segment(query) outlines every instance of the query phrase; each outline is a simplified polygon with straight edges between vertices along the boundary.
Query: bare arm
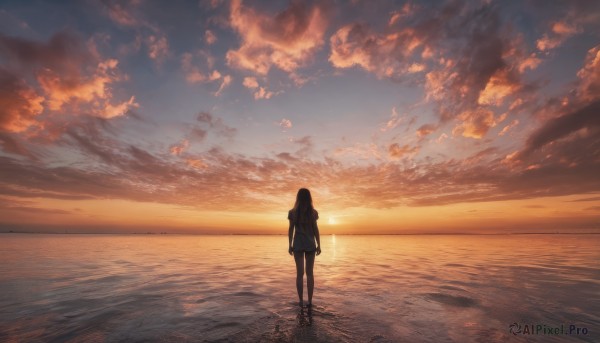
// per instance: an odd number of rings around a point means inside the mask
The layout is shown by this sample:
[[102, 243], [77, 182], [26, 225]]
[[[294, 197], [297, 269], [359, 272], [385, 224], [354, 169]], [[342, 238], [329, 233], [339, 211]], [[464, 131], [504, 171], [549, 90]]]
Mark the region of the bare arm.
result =
[[289, 248], [288, 250], [291, 256], [292, 253], [292, 247], [293, 235], [294, 225], [292, 220], [290, 220], [289, 223], [289, 228], [288, 232], [289, 240]]
[[320, 235], [318, 226], [316, 221], [315, 219], [314, 226], [315, 232], [315, 236], [317, 243], [317, 254], [318, 256], [321, 252], [320, 243]]

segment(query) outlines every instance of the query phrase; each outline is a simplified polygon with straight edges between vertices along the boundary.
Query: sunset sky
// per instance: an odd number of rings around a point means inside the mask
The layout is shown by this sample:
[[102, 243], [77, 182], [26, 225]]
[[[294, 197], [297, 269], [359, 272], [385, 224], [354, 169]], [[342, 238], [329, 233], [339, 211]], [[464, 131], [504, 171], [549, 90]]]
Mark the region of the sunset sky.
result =
[[596, 1], [296, 1], [85, 1], [1, 1], [0, 6], [0, 231], [106, 232], [287, 233], [287, 213], [300, 186], [311, 189], [322, 233], [517, 232], [600, 232], [600, 2]]

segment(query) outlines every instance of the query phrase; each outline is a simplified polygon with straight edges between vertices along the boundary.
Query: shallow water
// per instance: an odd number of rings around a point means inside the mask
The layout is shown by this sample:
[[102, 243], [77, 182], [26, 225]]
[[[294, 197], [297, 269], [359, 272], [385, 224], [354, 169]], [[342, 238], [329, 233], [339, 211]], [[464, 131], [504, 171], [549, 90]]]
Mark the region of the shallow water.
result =
[[[294, 259], [287, 253], [287, 236], [101, 235], [68, 235], [4, 234], [0, 237], [0, 341], [55, 342], [133, 341], [308, 342], [600, 342], [600, 235], [536, 235], [360, 236], [322, 236], [323, 253], [316, 259], [314, 308], [310, 314], [297, 308]], [[573, 324], [581, 334], [562, 335], [524, 334], [525, 324], [567, 329]], [[508, 329], [513, 322], [521, 326], [521, 332], [514, 336]]]

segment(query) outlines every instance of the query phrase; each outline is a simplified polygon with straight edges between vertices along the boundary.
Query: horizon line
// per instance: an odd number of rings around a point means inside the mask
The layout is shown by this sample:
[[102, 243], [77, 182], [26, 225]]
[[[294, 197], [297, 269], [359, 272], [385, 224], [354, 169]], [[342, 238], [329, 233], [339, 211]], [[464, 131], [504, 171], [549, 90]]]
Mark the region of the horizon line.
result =
[[[55, 232], [43, 232], [21, 231], [2, 231], [0, 234], [37, 234], [60, 235], [156, 235], [160, 236], [169, 235], [183, 235], [206, 236], [287, 236], [287, 233], [194, 233], [142, 232]], [[336, 233], [321, 234], [321, 236], [388, 236], [392, 235], [411, 236], [425, 236], [448, 235], [481, 235], [485, 236], [494, 235], [564, 235], [583, 234], [600, 235], [600, 232], [503, 232], [481, 233], [455, 232], [442, 233], [436, 232], [426, 232], [422, 233], [357, 233]]]

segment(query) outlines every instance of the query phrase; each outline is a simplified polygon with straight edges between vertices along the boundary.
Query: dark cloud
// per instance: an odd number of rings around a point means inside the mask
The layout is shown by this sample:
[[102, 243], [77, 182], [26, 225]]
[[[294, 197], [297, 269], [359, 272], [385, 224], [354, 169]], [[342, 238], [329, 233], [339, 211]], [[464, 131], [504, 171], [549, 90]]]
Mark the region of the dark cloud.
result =
[[436, 131], [437, 129], [437, 125], [433, 124], [425, 124], [423, 125], [422, 125], [417, 129], [416, 133], [418, 137], [422, 138]]
[[0, 194], [7, 196], [13, 196], [21, 198], [45, 198], [65, 200], [88, 200], [94, 198], [93, 196], [70, 194], [62, 192], [49, 192], [38, 189], [32, 189], [28, 187], [24, 186], [15, 185], [8, 182], [2, 182], [0, 185]]
[[[374, 165], [347, 165], [330, 158], [320, 161], [297, 157], [295, 154], [281, 153], [274, 157], [252, 158], [226, 152], [218, 148], [199, 154], [190, 154], [186, 158], [202, 161], [203, 168], [196, 168], [182, 159], [168, 159], [137, 147], [120, 144], [119, 148], [103, 150], [96, 146], [81, 145], [82, 151], [98, 158], [98, 164], [87, 163], [85, 167], [68, 166], [55, 167], [29, 163], [8, 157], [1, 157], [0, 180], [10, 180], [9, 184], [0, 184], [1, 193], [32, 197], [118, 199], [186, 205], [208, 209], [233, 210], [263, 210], [281, 206], [266, 199], [277, 199], [283, 194], [292, 194], [299, 184], [330, 190], [330, 202], [342, 207], [360, 206], [382, 208], [403, 205], [439, 205], [460, 202], [470, 202], [533, 198], [537, 197], [600, 192], [600, 158], [585, 161], [584, 155], [572, 158], [577, 164], [564, 163], [562, 155], [534, 169], [513, 169], [502, 162], [494, 149], [485, 149], [463, 160], [453, 160], [437, 163], [420, 163], [416, 166], [399, 163], [382, 163]], [[415, 148], [398, 146], [400, 156], [411, 152]], [[571, 148], [563, 147], [562, 152], [569, 153]]]
[[132, 1], [122, 1], [106, 0], [102, 0], [101, 3], [103, 4], [106, 11], [109, 17], [115, 22], [123, 26], [133, 27], [143, 24], [140, 20], [133, 12], [136, 2]]
[[290, 153], [287, 152], [277, 153], [276, 157], [288, 162], [293, 162], [299, 159]]
[[594, 201], [600, 201], [600, 197], [587, 197], [589, 198], [585, 198], [574, 200], [571, 201], [573, 202], [577, 202]]
[[547, 120], [527, 138], [525, 145], [519, 152], [509, 158], [509, 162], [519, 163], [527, 165], [536, 165], [554, 163], [559, 160], [563, 163], [576, 164], [588, 164], [600, 161], [600, 124], [600, 99], [564, 115]]
[[[88, 118], [66, 131], [63, 142], [96, 162], [78, 166], [54, 167], [3, 157], [0, 179], [11, 180], [9, 184], [0, 185], [0, 193], [27, 197], [43, 197], [65, 199], [124, 199], [136, 201], [169, 203], [213, 209], [257, 210], [280, 206], [265, 199], [293, 192], [298, 184], [327, 188], [331, 193], [331, 201], [343, 207], [362, 206], [378, 208], [402, 205], [438, 205], [451, 203], [519, 199], [600, 191], [600, 184], [597, 180], [600, 158], [589, 158], [600, 143], [592, 136], [587, 136], [585, 141], [566, 141], [553, 146], [555, 157], [533, 169], [517, 168], [502, 162], [502, 153], [496, 148], [486, 148], [464, 159], [433, 163], [421, 162], [413, 167], [402, 163], [379, 163], [375, 165], [350, 166], [330, 158], [315, 162], [306, 155], [314, 145], [311, 136], [305, 136], [293, 142], [301, 147], [294, 153], [282, 152], [273, 157], [252, 158], [226, 152], [219, 148], [214, 148], [200, 154], [187, 153], [174, 159], [133, 146], [115, 139], [119, 134], [110, 121]], [[220, 130], [224, 124], [208, 113], [200, 113], [197, 122], [211, 130]], [[418, 147], [390, 145], [390, 156], [398, 159], [417, 152]], [[586, 145], [589, 150], [580, 150], [579, 143]], [[257, 189], [262, 196], [257, 198]]]
[[311, 136], [304, 136], [298, 139], [293, 139], [292, 143], [298, 146], [299, 146], [299, 148], [294, 154], [294, 156], [296, 156], [300, 158], [306, 158], [313, 150], [314, 145], [313, 140]]
[[191, 129], [189, 135], [191, 141], [202, 142], [205, 138], [207, 134], [207, 131], [203, 129], [196, 127], [195, 127]]
[[67, 136], [72, 139], [71, 144], [75, 147], [82, 150], [89, 156], [98, 158], [107, 164], [112, 165], [118, 162], [118, 156], [106, 145], [102, 144], [102, 142], [94, 139], [94, 137], [99, 138], [100, 136], [96, 134], [95, 136], [89, 136], [81, 133], [74, 129], [72, 129], [67, 132]]
[[64, 210], [59, 209], [39, 208], [34, 207], [14, 206], [10, 206], [5, 208], [11, 211], [16, 211], [28, 213], [32, 215], [56, 214], [71, 214], [72, 212]]
[[47, 42], [39, 42], [16, 37], [12, 37], [0, 34], [0, 55], [9, 59], [9, 64], [23, 68], [47, 68], [63, 74], [78, 74], [79, 67], [89, 61], [95, 59], [83, 43], [81, 38], [72, 32], [66, 31], [55, 33]]
[[17, 155], [21, 155], [30, 157], [34, 157], [32, 153], [28, 149], [24, 147], [22, 143], [10, 134], [0, 132], [0, 146], [2, 147], [2, 151], [8, 153]]
[[221, 118], [215, 117], [211, 114], [207, 112], [200, 112], [197, 116], [197, 121], [204, 124], [207, 124], [210, 128], [215, 130], [216, 134], [223, 136], [227, 138], [231, 138], [236, 135], [237, 129], [229, 126], [225, 124]]
[[538, 149], [547, 144], [582, 129], [588, 129], [593, 132], [597, 132], [600, 127], [600, 100], [592, 103], [580, 109], [576, 110], [571, 113], [549, 120], [538, 129], [527, 139], [524, 153]]

